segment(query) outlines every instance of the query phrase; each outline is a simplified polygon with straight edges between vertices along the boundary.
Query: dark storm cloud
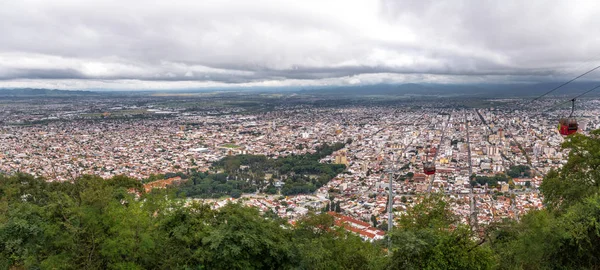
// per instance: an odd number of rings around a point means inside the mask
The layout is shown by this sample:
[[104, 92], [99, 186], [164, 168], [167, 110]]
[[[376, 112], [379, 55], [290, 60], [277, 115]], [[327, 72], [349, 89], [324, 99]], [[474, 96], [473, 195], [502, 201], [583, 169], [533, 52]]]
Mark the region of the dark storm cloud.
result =
[[85, 77], [79, 71], [72, 69], [13, 69], [6, 72], [0, 72], [0, 80], [19, 79], [66, 79], [64, 78], [73, 79], [84, 79]]
[[328, 84], [394, 82], [418, 79], [427, 81], [504, 80], [508, 78], [533, 81], [569, 77], [588, 68], [600, 60], [600, 30], [599, 4], [594, 1], [411, 1], [404, 0], [310, 1], [165, 1], [151, 4], [146, 1], [39, 1], [4, 1], [0, 14], [0, 87], [31, 84], [63, 87], [135, 87], [136, 81], [142, 87], [198, 86], [220, 84], [284, 85], [295, 84]]

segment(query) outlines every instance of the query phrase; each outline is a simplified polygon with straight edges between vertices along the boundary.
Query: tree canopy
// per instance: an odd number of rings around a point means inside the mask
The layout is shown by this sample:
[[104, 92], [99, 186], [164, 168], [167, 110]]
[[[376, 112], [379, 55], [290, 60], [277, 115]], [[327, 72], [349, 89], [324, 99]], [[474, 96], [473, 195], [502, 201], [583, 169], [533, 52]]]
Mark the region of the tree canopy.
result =
[[[260, 155], [245, 155], [227, 156], [213, 164], [213, 171], [219, 171], [219, 173], [213, 173], [191, 172], [190, 180], [178, 187], [181, 193], [189, 197], [214, 198], [229, 196], [236, 198], [243, 193], [250, 193], [258, 191], [270, 194], [275, 194], [280, 191], [284, 195], [308, 194], [313, 192], [327, 183], [333, 178], [346, 169], [345, 165], [339, 164], [320, 163], [321, 159], [344, 147], [343, 142], [333, 144], [324, 144], [317, 147], [315, 153], [309, 153], [301, 155], [291, 155], [275, 159]], [[267, 179], [266, 174], [271, 174], [270, 178]]]
[[391, 269], [491, 269], [495, 262], [490, 248], [486, 245], [480, 245], [474, 241], [476, 234], [467, 226], [458, 222], [458, 218], [450, 209], [448, 203], [441, 194], [435, 194], [425, 197], [422, 202], [409, 209], [405, 215], [401, 216], [398, 226], [392, 233], [392, 256], [390, 260]]
[[520, 222], [508, 221], [495, 225], [495, 230], [491, 230], [490, 245], [498, 256], [499, 268], [504, 269], [600, 269], [600, 206], [600, 130], [595, 130], [588, 136], [578, 134], [569, 136], [562, 146], [570, 150], [567, 163], [559, 170], [548, 173], [544, 179], [541, 188], [544, 198], [545, 209], [530, 212], [521, 218]]
[[84, 176], [72, 182], [50, 182], [25, 174], [10, 176], [0, 175], [0, 269], [14, 268], [37, 269], [255, 269], [381, 269], [385, 263], [383, 249], [352, 234], [332, 227], [333, 221], [329, 215], [310, 215], [298, 222], [298, 226], [293, 226], [274, 215], [260, 214], [258, 209], [245, 207], [239, 204], [229, 204], [219, 209], [214, 209], [201, 203], [187, 203], [164, 190], [155, 190], [150, 193], [141, 193], [140, 182], [134, 179], [119, 176], [106, 180], [93, 176]]

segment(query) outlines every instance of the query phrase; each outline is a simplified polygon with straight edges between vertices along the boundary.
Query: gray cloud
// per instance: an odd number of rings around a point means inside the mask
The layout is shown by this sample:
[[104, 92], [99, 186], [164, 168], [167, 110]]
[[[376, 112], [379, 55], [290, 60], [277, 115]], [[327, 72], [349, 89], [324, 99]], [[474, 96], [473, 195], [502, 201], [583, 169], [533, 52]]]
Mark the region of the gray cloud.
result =
[[23, 0], [3, 2], [0, 16], [0, 87], [37, 85], [59, 88], [114, 88], [197, 87], [233, 84], [246, 85], [352, 84], [357, 83], [424, 81], [443, 82], [520, 80], [537, 81], [565, 78], [584, 71], [600, 61], [600, 17], [595, 16], [600, 10], [600, 4], [595, 1], [427, 1], [405, 0], [310, 1], [240, 0], [166, 1], [155, 3], [139, 0], [129, 1]]

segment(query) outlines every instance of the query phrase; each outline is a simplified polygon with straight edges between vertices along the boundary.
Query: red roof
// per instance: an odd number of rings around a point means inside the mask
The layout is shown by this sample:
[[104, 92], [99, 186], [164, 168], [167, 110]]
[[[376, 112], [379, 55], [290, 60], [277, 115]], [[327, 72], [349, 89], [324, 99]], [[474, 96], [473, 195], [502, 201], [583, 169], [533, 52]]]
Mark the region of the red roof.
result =
[[166, 188], [166, 186], [176, 183], [180, 182], [182, 179], [182, 178], [178, 176], [167, 179], [155, 181], [148, 183], [147, 183], [143, 185], [146, 192], [150, 192], [152, 189], [157, 188]]
[[[336, 225], [342, 227], [347, 230], [368, 238], [373, 239], [377, 236], [381, 236], [385, 235], [385, 232], [379, 229], [372, 227], [369, 223], [350, 217], [342, 215], [338, 213], [332, 212], [331, 211], [327, 213], [334, 217]], [[363, 227], [363, 228], [356, 227], [358, 226]]]

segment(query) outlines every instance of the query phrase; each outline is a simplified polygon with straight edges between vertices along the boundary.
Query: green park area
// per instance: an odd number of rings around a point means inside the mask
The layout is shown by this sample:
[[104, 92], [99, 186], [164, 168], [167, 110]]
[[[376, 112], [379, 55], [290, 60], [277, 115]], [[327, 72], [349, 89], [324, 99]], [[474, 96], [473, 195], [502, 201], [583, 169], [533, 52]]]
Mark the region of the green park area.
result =
[[281, 193], [283, 195], [308, 194], [324, 185], [337, 175], [345, 170], [345, 165], [321, 163], [321, 159], [344, 147], [343, 143], [324, 144], [316, 148], [315, 152], [299, 155], [292, 155], [275, 159], [262, 155], [244, 155], [228, 156], [214, 163], [210, 172], [191, 172], [187, 181], [176, 188], [187, 197], [211, 198], [217, 198], [227, 195], [236, 198], [245, 193], [261, 192], [271, 194]]

